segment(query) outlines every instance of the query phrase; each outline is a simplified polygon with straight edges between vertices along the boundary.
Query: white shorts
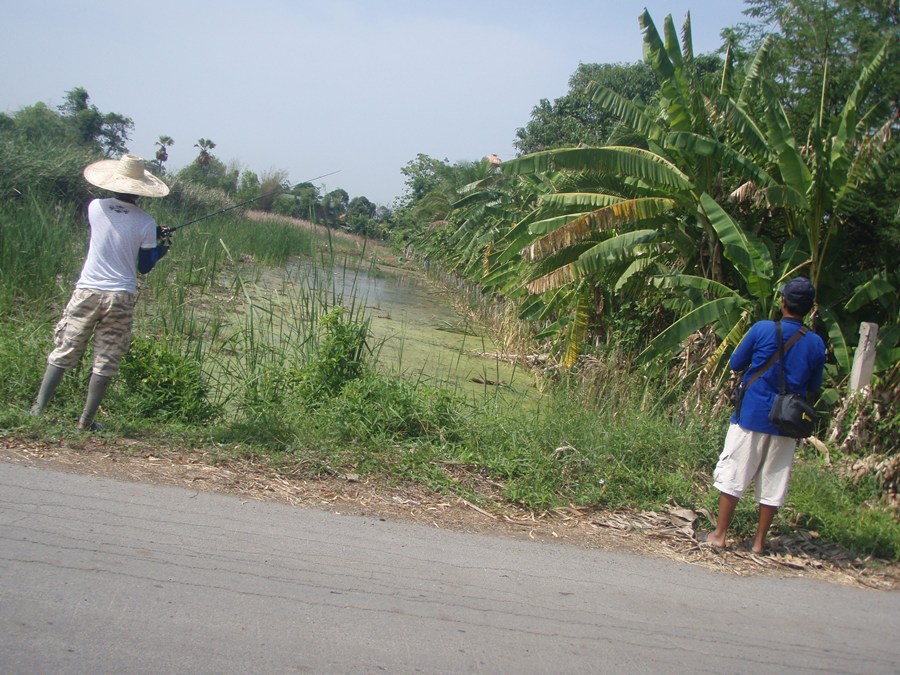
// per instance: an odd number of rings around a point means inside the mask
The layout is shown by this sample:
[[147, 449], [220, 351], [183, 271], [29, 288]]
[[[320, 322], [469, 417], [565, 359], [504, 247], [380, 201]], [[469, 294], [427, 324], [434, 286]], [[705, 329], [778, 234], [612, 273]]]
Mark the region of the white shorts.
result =
[[755, 495], [757, 503], [780, 508], [784, 503], [791, 474], [791, 467], [797, 443], [796, 439], [759, 432], [749, 431], [736, 424], [730, 424], [723, 449], [713, 475], [715, 482], [713, 486], [721, 492], [740, 498], [752, 480], [755, 482]]

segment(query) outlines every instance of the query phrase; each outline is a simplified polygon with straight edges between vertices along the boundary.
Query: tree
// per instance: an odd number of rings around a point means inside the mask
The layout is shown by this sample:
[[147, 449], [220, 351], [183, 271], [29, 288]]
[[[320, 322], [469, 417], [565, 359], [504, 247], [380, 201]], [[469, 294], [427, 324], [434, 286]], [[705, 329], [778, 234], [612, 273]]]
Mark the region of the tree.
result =
[[100, 142], [106, 156], [119, 156], [128, 152], [127, 144], [131, 130], [133, 130], [134, 125], [131, 119], [117, 113], [108, 113], [103, 116], [103, 122], [100, 134], [101, 137]]
[[445, 185], [450, 169], [449, 160], [439, 160], [419, 152], [414, 160], [410, 161], [401, 169], [401, 173], [406, 177], [404, 193], [399, 200], [401, 207], [407, 207], [421, 200], [429, 193], [440, 189]]
[[167, 149], [174, 144], [174, 140], [169, 136], [165, 135], [161, 135], [155, 143], [158, 148], [155, 154], [156, 166], [161, 173], [164, 173], [164, 163], [169, 160]]
[[271, 211], [276, 197], [282, 192], [287, 191], [288, 187], [287, 180], [288, 175], [286, 171], [280, 170], [270, 170], [263, 174], [260, 181], [259, 192], [262, 196], [257, 205], [260, 210], [267, 211]]
[[[713, 365], [753, 320], [773, 315], [777, 284], [801, 268], [820, 285], [822, 314], [836, 347], [836, 357], [842, 368], [848, 367], [848, 354], [834, 307], [857, 308], [868, 302], [881, 302], [897, 290], [888, 276], [854, 282], [856, 289], [825, 287], [823, 271], [836, 260], [830, 245], [843, 225], [846, 208], [861, 187], [878, 174], [893, 121], [863, 104], [887, 56], [887, 43], [863, 71], [837, 116], [822, 110], [803, 145], [795, 135], [772, 83], [761, 76], [771, 40], [766, 42], [746, 68], [740, 87], [730, 54], [726, 54], [716, 89], [695, 65], [687, 18], [680, 47], [671, 17], [666, 17], [663, 40], [646, 11], [642, 16], [646, 58], [659, 77], [659, 110], [644, 109], [600, 84], [587, 88], [593, 102], [613, 113], [646, 141], [646, 148], [622, 146], [559, 149], [530, 154], [503, 165], [507, 176], [536, 176], [554, 188], [503, 239], [508, 251], [523, 250], [535, 263], [525, 288], [532, 294], [546, 299], [565, 297], [573, 314], [568, 326], [583, 332], [591, 305], [591, 294], [603, 289], [646, 291], [648, 282], [662, 291], [675, 320], [657, 335], [647, 355], [670, 354], [701, 329], [712, 328], [717, 339], [709, 341]], [[755, 207], [746, 201], [751, 195], [756, 197]]]
[[353, 232], [364, 235], [370, 235], [375, 233], [377, 229], [375, 220], [376, 210], [376, 205], [364, 196], [358, 196], [350, 200], [348, 204], [346, 222]]
[[321, 211], [321, 197], [319, 193], [319, 189], [311, 183], [305, 182], [294, 186], [290, 193], [295, 196], [296, 206], [294, 216], [300, 218], [315, 222], [323, 215]]
[[[766, 64], [784, 104], [792, 134], [805, 154], [810, 146], [805, 144], [821, 121], [839, 117], [865, 65], [870, 64], [886, 40], [893, 40], [893, 54], [897, 53], [898, 3], [880, 0], [748, 0], [746, 13], [753, 21], [733, 27], [729, 32], [738, 51], [758, 47], [769, 35], [772, 42]], [[841, 276], [852, 275], [880, 260], [881, 266], [890, 266], [900, 255], [900, 240], [896, 205], [900, 200], [900, 182], [895, 176], [900, 164], [896, 133], [900, 116], [900, 59], [888, 58], [869, 87], [867, 97], [856, 103], [860, 110], [867, 110], [879, 103], [887, 112], [869, 116], [895, 120], [892, 129], [882, 131], [888, 133], [885, 165], [878, 168], [883, 178], [862, 185], [842, 203], [842, 226], [832, 234], [831, 244], [843, 251]], [[870, 135], [877, 132], [877, 124], [868, 128]]]
[[195, 161], [196, 164], [201, 167], [208, 167], [212, 161], [213, 156], [209, 152], [217, 146], [211, 139], [200, 138], [194, 146], [195, 147], [199, 148], [199, 153]]
[[[858, 76], [865, 64], [871, 62], [885, 40], [896, 36], [900, 19], [897, 2], [892, 0], [746, 0], [747, 9], [743, 12], [753, 20], [731, 28], [728, 33], [737, 47], [749, 51], [756, 51], [768, 35], [775, 38], [769, 59], [772, 76], [779, 89], [779, 94], [793, 121], [798, 137], [805, 137], [806, 130], [823, 106], [827, 115], [837, 115], [853, 89]], [[900, 60], [894, 59], [885, 65], [877, 82], [873, 83], [869, 100], [888, 100], [896, 112], [900, 90]], [[827, 79], [829, 85], [823, 96], [822, 82]]]
[[13, 118], [13, 129], [20, 138], [31, 144], [38, 145], [42, 144], [57, 146], [65, 145], [70, 137], [70, 129], [61, 116], [49, 108], [46, 104], [41, 102], [25, 107], [16, 112]]
[[349, 194], [344, 190], [339, 188], [328, 193], [322, 198], [322, 206], [324, 214], [324, 220], [326, 224], [332, 227], [336, 227], [344, 224], [346, 219], [349, 202]]
[[658, 89], [655, 74], [648, 64], [640, 62], [631, 64], [580, 64], [569, 80], [569, 92], [551, 103], [548, 99], [542, 99], [532, 111], [531, 118], [524, 128], [517, 129], [515, 145], [520, 153], [530, 153], [554, 148], [604, 144], [613, 132], [619, 120], [608, 111], [597, 107], [585, 92], [587, 85], [594, 82], [607, 87], [627, 99], [648, 102]]
[[79, 143], [98, 146], [108, 157], [128, 152], [127, 143], [134, 126], [132, 119], [118, 113], [101, 113], [97, 107], [89, 103], [90, 99], [88, 92], [81, 86], [66, 92], [64, 101], [58, 108], [63, 118], [72, 131], [73, 138]]

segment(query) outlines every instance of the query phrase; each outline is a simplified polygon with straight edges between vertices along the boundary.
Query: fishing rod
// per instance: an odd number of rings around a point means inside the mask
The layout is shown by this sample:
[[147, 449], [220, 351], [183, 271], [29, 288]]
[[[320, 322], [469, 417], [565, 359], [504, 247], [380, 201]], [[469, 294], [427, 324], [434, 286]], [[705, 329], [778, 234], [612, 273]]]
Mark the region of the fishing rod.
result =
[[[290, 188], [281, 188], [278, 190], [257, 196], [234, 205], [216, 211], [194, 219], [173, 227], [159, 227], [161, 238], [168, 238], [172, 233], [189, 225], [221, 214], [236, 209], [263, 198], [287, 192]], [[292, 187], [306, 183], [310, 183], [316, 180], [333, 175], [341, 171], [337, 170], [294, 184]]]

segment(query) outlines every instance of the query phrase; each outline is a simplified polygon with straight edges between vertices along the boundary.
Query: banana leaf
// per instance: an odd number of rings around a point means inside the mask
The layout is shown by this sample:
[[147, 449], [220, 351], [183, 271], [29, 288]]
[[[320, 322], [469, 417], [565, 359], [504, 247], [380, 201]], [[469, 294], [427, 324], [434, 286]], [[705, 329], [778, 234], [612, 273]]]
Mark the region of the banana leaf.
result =
[[698, 307], [679, 319], [654, 338], [649, 345], [640, 356], [641, 361], [656, 356], [673, 353], [682, 342], [695, 333], [706, 326], [725, 318], [729, 313], [740, 309], [744, 301], [739, 296], [733, 295], [729, 297], [717, 298]]
[[645, 59], [657, 75], [661, 91], [660, 103], [667, 113], [669, 128], [673, 130], [690, 130], [692, 125], [689, 112], [690, 107], [679, 78], [679, 73], [672, 61], [646, 8], [639, 18], [639, 22], [644, 34], [643, 54]]
[[770, 175], [754, 162], [731, 147], [714, 139], [689, 132], [674, 132], [666, 135], [666, 143], [670, 147], [692, 154], [715, 158], [723, 168], [730, 169], [743, 178], [755, 180], [759, 185], [769, 186], [775, 182]]
[[663, 136], [663, 129], [631, 101], [609, 88], [593, 82], [586, 87], [586, 94], [590, 100], [600, 108], [622, 121], [626, 126], [649, 139], [660, 140]]
[[583, 240], [593, 233], [619, 230], [627, 226], [650, 220], [673, 209], [676, 203], [671, 199], [651, 198], [638, 198], [625, 200], [594, 211], [568, 223], [534, 242], [531, 247], [531, 255], [540, 257], [558, 251]]
[[580, 255], [575, 265], [580, 273], [584, 275], [601, 273], [610, 264], [622, 262], [634, 257], [636, 246], [652, 240], [658, 236], [658, 230], [637, 230], [612, 237], [595, 245]]
[[858, 109], [869, 92], [886, 61], [891, 39], [887, 39], [877, 53], [863, 70], [845, 104], [839, 119], [839, 124], [837, 132], [834, 136], [834, 141], [831, 151], [831, 165], [844, 154], [845, 145], [855, 139], [857, 135], [857, 123]]
[[885, 278], [883, 274], [879, 274], [855, 289], [854, 293], [844, 306], [846, 310], [852, 312], [857, 310], [867, 304], [885, 296], [896, 296], [897, 290], [896, 286]]
[[570, 213], [574, 210], [586, 211], [601, 208], [622, 201], [622, 197], [606, 194], [591, 192], [569, 192], [544, 195], [538, 199], [541, 212], [550, 215], [565, 213]]
[[621, 291], [628, 282], [634, 277], [644, 272], [655, 264], [653, 260], [647, 256], [643, 258], [639, 258], [631, 262], [624, 272], [618, 278], [613, 288], [615, 292]]
[[536, 221], [531, 224], [528, 229], [529, 233], [536, 236], [534, 238], [554, 232], [564, 226], [585, 216], [585, 213], [571, 213], [573, 214], [563, 215]]
[[751, 61], [748, 65], [745, 74], [745, 78], [738, 98], [737, 103], [740, 108], [745, 108], [750, 100], [755, 94], [764, 66], [767, 61], [775, 43], [775, 39], [773, 35], [767, 35]]
[[509, 171], [511, 176], [526, 173], [545, 173], [555, 169], [582, 170], [636, 178], [651, 186], [681, 190], [689, 190], [691, 186], [689, 178], [676, 166], [656, 153], [637, 148], [622, 146], [609, 146], [600, 148], [575, 148], [545, 151], [527, 155], [504, 164], [504, 171]]
[[812, 181], [812, 175], [800, 154], [785, 111], [774, 90], [770, 85], [766, 84], [763, 88], [765, 103], [765, 115], [769, 140], [777, 156], [779, 169], [783, 183], [802, 195], [806, 195]]
[[851, 369], [851, 350], [846, 340], [839, 321], [835, 313], [831, 309], [819, 307], [819, 315], [828, 332], [829, 340], [829, 344], [835, 360], [840, 370], [845, 374], [849, 374]]
[[737, 295], [734, 290], [723, 284], [707, 278], [694, 275], [684, 274], [667, 274], [653, 277], [652, 282], [659, 288], [675, 289], [686, 288], [691, 288], [700, 290], [714, 297], [725, 297]]
[[700, 200], [703, 209], [710, 223], [716, 231], [722, 244], [725, 257], [731, 261], [742, 275], [751, 294], [757, 298], [769, 298], [772, 293], [772, 280], [773, 266], [770, 253], [762, 241], [752, 233], [744, 231], [708, 194], [702, 193]]

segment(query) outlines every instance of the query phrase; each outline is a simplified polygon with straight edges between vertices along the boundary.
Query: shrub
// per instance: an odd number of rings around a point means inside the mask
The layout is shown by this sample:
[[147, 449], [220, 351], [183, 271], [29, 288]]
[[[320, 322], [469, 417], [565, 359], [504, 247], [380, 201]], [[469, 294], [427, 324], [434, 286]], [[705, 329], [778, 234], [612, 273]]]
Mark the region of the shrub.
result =
[[441, 444], [459, 442], [464, 436], [466, 413], [470, 413], [463, 401], [448, 392], [421, 384], [413, 384], [400, 378], [388, 377], [374, 373], [368, 373], [347, 383], [339, 395], [330, 401], [329, 414], [334, 428], [340, 429], [345, 440], [364, 441], [368, 439], [386, 437], [396, 440], [420, 439]]
[[323, 316], [320, 322], [321, 338], [316, 356], [311, 363], [298, 371], [296, 393], [306, 404], [316, 408], [323, 399], [329, 399], [339, 394], [348, 383], [360, 377], [364, 373], [366, 352], [370, 352], [367, 341], [369, 330], [369, 322], [355, 320], [346, 316], [343, 308], [338, 307]]
[[199, 363], [176, 352], [160, 341], [138, 336], [121, 363], [121, 375], [127, 392], [131, 395], [133, 407], [138, 414], [157, 419], [174, 420], [190, 423], [203, 423], [213, 418], [217, 412], [215, 406], [210, 403], [208, 390]]

